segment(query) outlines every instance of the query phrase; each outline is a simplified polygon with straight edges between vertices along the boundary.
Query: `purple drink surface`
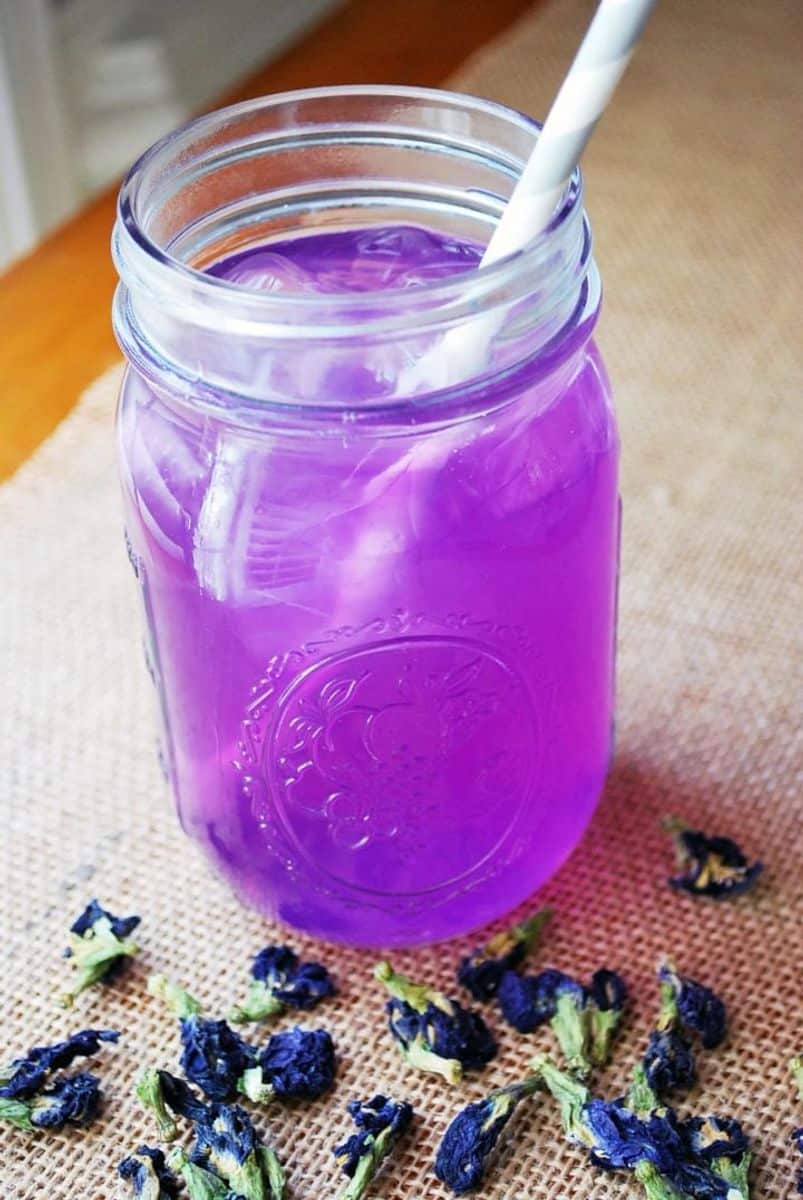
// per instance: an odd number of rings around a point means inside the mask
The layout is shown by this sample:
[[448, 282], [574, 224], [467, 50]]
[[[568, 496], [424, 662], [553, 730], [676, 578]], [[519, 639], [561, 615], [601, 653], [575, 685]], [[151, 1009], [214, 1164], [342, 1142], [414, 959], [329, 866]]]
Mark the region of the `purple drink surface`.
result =
[[[209, 409], [197, 413], [130, 371], [124, 388], [120, 424], [128, 534], [148, 613], [150, 659], [166, 718], [165, 752], [183, 823], [249, 903], [322, 937], [370, 945], [415, 944], [464, 931], [506, 912], [545, 880], [575, 846], [597, 802], [610, 754], [618, 519], [616, 430], [605, 377], [592, 343], [570, 345], [551, 373], [523, 378], [517, 393], [442, 427], [354, 429], [335, 411], [329, 428], [255, 431]], [[374, 291], [417, 285], [476, 267], [480, 248], [421, 228], [397, 226], [316, 234], [239, 253], [211, 269], [222, 280], [281, 293]], [[338, 399], [381, 395], [384, 378], [401, 368], [392, 353], [355, 345], [352, 363], [332, 376], [314, 361], [290, 367], [278, 357], [271, 369], [305, 371], [298, 390], [316, 387]]]

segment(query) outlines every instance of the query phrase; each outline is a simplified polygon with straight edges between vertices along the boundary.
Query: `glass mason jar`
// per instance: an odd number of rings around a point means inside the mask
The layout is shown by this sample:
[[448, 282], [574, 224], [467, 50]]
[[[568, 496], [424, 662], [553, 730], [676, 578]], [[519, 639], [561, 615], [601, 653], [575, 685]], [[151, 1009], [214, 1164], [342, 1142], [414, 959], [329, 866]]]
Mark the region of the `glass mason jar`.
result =
[[[608, 766], [611, 742], [618, 529], [617, 434], [605, 372], [591, 338], [601, 298], [578, 172], [548, 230], [518, 253], [491, 266], [402, 289], [281, 294], [238, 286], [205, 270], [233, 253], [303, 233], [396, 225], [419, 226], [486, 243], [539, 130], [518, 112], [472, 97], [421, 89], [356, 86], [268, 97], [204, 117], [160, 141], [137, 162], [121, 189], [113, 252], [121, 280], [115, 300], [115, 331], [130, 364], [119, 400], [118, 431], [127, 536], [147, 615], [147, 657], [163, 711], [163, 756], [183, 825], [246, 900], [270, 915], [324, 938], [365, 945], [415, 944], [463, 932], [511, 909], [552, 873], [576, 844], [596, 805]], [[450, 357], [446, 374], [430, 370], [440, 346]]]

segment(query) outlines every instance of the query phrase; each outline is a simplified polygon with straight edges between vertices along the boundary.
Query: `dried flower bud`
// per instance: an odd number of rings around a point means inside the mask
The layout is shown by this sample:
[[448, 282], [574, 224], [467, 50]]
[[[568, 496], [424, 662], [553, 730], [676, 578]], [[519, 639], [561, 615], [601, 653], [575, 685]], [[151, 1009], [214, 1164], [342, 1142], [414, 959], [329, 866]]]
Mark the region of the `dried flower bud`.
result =
[[[558, 1070], [544, 1054], [533, 1060], [533, 1067], [558, 1101], [566, 1134], [572, 1141], [587, 1149], [594, 1164], [608, 1170], [631, 1170], [642, 1185], [649, 1200], [678, 1200], [678, 1194], [694, 1196], [701, 1200], [737, 1200], [741, 1193], [731, 1190], [731, 1184], [703, 1157], [692, 1150], [693, 1134], [687, 1134], [671, 1108], [654, 1105], [641, 1067], [628, 1097], [609, 1101], [593, 1097], [585, 1086], [570, 1075]], [[716, 1160], [718, 1168], [721, 1161], [732, 1164], [733, 1160], [723, 1156]], [[633, 1097], [642, 1097], [639, 1105], [632, 1105]]]
[[275, 1153], [261, 1144], [247, 1113], [237, 1105], [212, 1104], [208, 1106], [206, 1117], [195, 1124], [196, 1142], [192, 1158], [196, 1164], [215, 1173], [226, 1182], [233, 1193], [244, 1200], [281, 1200], [284, 1193], [284, 1175]]
[[356, 1100], [349, 1103], [348, 1111], [360, 1131], [332, 1150], [335, 1157], [350, 1181], [343, 1192], [341, 1200], [361, 1200], [380, 1168], [384, 1160], [392, 1151], [397, 1141], [410, 1125], [413, 1117], [413, 1108], [409, 1103], [396, 1101], [377, 1093], [370, 1101], [363, 1102]]
[[609, 1060], [611, 1043], [620, 1022], [627, 997], [627, 988], [621, 976], [606, 968], [600, 968], [592, 976], [587, 995], [587, 1005], [589, 1026], [590, 1058], [593, 1065], [603, 1067]]
[[327, 1091], [334, 1081], [336, 1067], [334, 1047], [330, 1034], [325, 1029], [307, 1030], [297, 1026], [272, 1035], [263, 1051], [259, 1053], [256, 1063], [242, 1075], [238, 1085], [240, 1091], [256, 1103], [268, 1103], [275, 1098], [280, 1100], [315, 1099]]
[[375, 968], [375, 976], [393, 996], [386, 1006], [391, 1032], [407, 1061], [417, 1069], [442, 1075], [450, 1084], [458, 1083], [464, 1069], [480, 1069], [494, 1057], [497, 1051], [496, 1042], [481, 1016], [434, 989], [414, 984], [406, 977], [393, 971], [389, 963], [383, 961]]
[[210, 1020], [202, 1017], [200, 1004], [187, 992], [162, 976], [152, 976], [148, 981], [148, 993], [165, 1001], [179, 1018], [182, 1044], [181, 1066], [189, 1080], [199, 1086], [210, 1099], [220, 1102], [231, 1099], [236, 1095], [239, 1082], [245, 1072], [256, 1065], [257, 1050], [249, 1045], [223, 1020]]
[[718, 900], [732, 898], [751, 889], [764, 868], [761, 862], [750, 863], [736, 843], [727, 837], [709, 837], [703, 833], [692, 829], [676, 818], [667, 818], [663, 827], [673, 836], [678, 864], [684, 873], [670, 879], [669, 883], [675, 889]]
[[481, 1101], [470, 1104], [461, 1110], [450, 1123], [438, 1149], [434, 1168], [436, 1176], [458, 1196], [477, 1188], [487, 1172], [489, 1161], [501, 1135], [521, 1099], [544, 1087], [539, 1076], [532, 1076], [525, 1081], [497, 1090]]
[[722, 1042], [726, 1034], [727, 1016], [724, 1003], [710, 988], [678, 973], [670, 962], [666, 961], [659, 966], [658, 977], [661, 984], [662, 1006], [659, 1022], [659, 1030], [680, 1026], [686, 1031], [698, 1035], [705, 1049], [713, 1049]]
[[567, 977], [561, 972], [551, 968], [534, 975], [519, 975], [512, 971], [505, 972], [500, 982], [498, 1000], [501, 1012], [508, 1023], [521, 1033], [529, 1033], [555, 1016], [557, 987]]
[[147, 1068], [141, 1074], [136, 1083], [135, 1090], [137, 1096], [145, 1108], [153, 1113], [156, 1119], [160, 1139], [166, 1142], [174, 1141], [178, 1134], [178, 1129], [173, 1114], [178, 1114], [192, 1121], [203, 1120], [207, 1108], [187, 1084], [181, 1079], [164, 1070]]
[[32, 1097], [21, 1099], [0, 1098], [0, 1120], [5, 1120], [28, 1132], [40, 1129], [60, 1130], [67, 1124], [85, 1126], [91, 1123], [97, 1113], [101, 1095], [99, 1082], [96, 1077], [88, 1073], [78, 1073], [70, 1076], [57, 1076], [54, 1082]]
[[323, 999], [334, 994], [336, 989], [326, 967], [316, 962], [300, 962], [295, 952], [285, 945], [271, 945], [262, 950], [253, 960], [252, 979], [245, 1001], [229, 1013], [229, 1020], [235, 1023], [260, 1020], [277, 1015], [289, 1008], [308, 1011]]
[[119, 971], [127, 959], [138, 954], [138, 946], [130, 939], [130, 935], [140, 922], [138, 915], [120, 918], [104, 910], [94, 898], [70, 928], [69, 942], [65, 955], [71, 962], [77, 973], [77, 979], [73, 988], [59, 998], [63, 1007], [70, 1007], [81, 992], [100, 981], [110, 981]]
[[660, 1097], [677, 1088], [689, 1088], [695, 1083], [697, 1075], [694, 1054], [691, 1046], [682, 1033], [674, 1029], [651, 1032], [646, 1050], [642, 1060], [649, 1085]]
[[139, 1200], [175, 1200], [179, 1191], [178, 1181], [168, 1168], [162, 1151], [143, 1145], [138, 1148], [136, 1153], [123, 1159], [118, 1166], [118, 1174], [122, 1179], [130, 1181], [134, 1196]]
[[98, 1053], [101, 1043], [116, 1043], [120, 1037], [117, 1031], [88, 1029], [70, 1036], [67, 1040], [49, 1045], [33, 1047], [24, 1055], [15, 1059], [0, 1069], [0, 1098], [13, 1099], [24, 1099], [32, 1096], [41, 1089], [50, 1073], [67, 1068], [79, 1057], [91, 1057]]
[[482, 947], [476, 949], [462, 961], [457, 973], [458, 982], [467, 989], [477, 1001], [487, 1001], [495, 997], [505, 971], [511, 971], [522, 963], [540, 936], [541, 931], [552, 915], [550, 909], [543, 909], [525, 921], [493, 937]]

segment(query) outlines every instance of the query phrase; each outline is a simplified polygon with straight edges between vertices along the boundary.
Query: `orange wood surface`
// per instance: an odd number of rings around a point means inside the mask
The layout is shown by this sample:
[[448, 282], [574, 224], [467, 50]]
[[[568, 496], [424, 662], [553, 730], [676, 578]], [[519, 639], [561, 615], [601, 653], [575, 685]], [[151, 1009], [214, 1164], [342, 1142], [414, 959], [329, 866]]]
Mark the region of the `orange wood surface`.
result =
[[[85, 387], [120, 356], [110, 326], [110, 304], [116, 280], [108, 252], [117, 188], [110, 188], [0, 277], [0, 480], [12, 473], [70, 410]], [[308, 86], [368, 82], [437, 86], [473, 52], [532, 7], [532, 0], [350, 0], [285, 54], [220, 100], [227, 103], [266, 93]]]

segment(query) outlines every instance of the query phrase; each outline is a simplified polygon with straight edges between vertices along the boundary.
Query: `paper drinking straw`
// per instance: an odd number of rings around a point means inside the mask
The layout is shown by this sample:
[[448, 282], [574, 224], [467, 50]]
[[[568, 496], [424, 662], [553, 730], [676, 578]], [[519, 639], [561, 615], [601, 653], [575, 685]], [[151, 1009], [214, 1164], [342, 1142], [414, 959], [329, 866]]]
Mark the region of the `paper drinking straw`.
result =
[[[602, 0], [553, 103], [534, 147], [479, 264], [487, 265], [522, 248], [546, 228], [582, 154], [627, 65], [657, 0]], [[415, 388], [424, 380], [430, 388], [443, 388], [453, 382], [458, 365], [464, 371], [480, 370], [486, 360], [490, 344], [503, 322], [505, 315], [497, 313], [476, 318], [448, 332], [437, 344], [403, 372], [400, 381], [402, 389]]]
[[486, 265], [522, 248], [546, 227], [597, 124], [626, 68], [656, 0], [602, 0], [550, 110], [536, 144], [482, 258], [481, 265]]

